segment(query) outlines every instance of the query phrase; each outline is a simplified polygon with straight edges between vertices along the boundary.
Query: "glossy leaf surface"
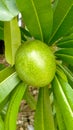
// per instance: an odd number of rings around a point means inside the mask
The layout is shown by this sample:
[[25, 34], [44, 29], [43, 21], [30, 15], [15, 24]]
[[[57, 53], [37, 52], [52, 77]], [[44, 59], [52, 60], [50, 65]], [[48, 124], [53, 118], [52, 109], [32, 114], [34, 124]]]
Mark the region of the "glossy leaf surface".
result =
[[73, 73], [69, 70], [71, 69], [69, 69], [65, 66], [59, 65], [62, 70], [64, 71], [68, 78], [69, 83], [73, 89]]
[[65, 54], [73, 56], [73, 48], [68, 48], [70, 49], [66, 48], [61, 48], [63, 49], [60, 49], [55, 53], [60, 54]]
[[66, 35], [73, 26], [73, 16], [72, 18], [73, 14], [73, 0], [59, 0], [57, 6], [57, 7], [54, 14], [54, 18], [53, 31], [50, 41], [51, 41], [51, 43], [55, 42], [56, 40], [65, 35]]
[[57, 119], [59, 130], [66, 130], [66, 128], [63, 118], [60, 108], [54, 96], [54, 100], [56, 112]]
[[67, 78], [63, 70], [57, 66], [57, 69], [56, 74], [60, 76], [61, 78], [67, 82]]
[[67, 99], [69, 103], [72, 110], [73, 112], [73, 90], [69, 84], [67, 84], [69, 83], [63, 80], [64, 79], [59, 78], [60, 83], [63, 89], [63, 93], [64, 92]]
[[19, 108], [20, 103], [25, 91], [26, 87], [27, 86], [23, 83], [20, 83], [13, 92], [11, 97], [8, 109], [6, 114], [5, 123], [5, 130], [15, 130], [16, 128], [16, 121]]
[[69, 34], [61, 39], [62, 40], [58, 41], [57, 46], [61, 48], [73, 48], [73, 32], [70, 34]]
[[21, 44], [21, 40], [20, 31], [18, 25], [17, 18], [13, 18], [15, 19], [10, 20], [12, 21], [4, 22], [4, 34], [5, 48], [5, 55], [6, 59], [9, 64], [14, 65], [15, 61], [15, 55], [18, 48]]
[[70, 41], [59, 42], [58, 45], [57, 43], [58, 47], [63, 48], [73, 48], [73, 40], [68, 40]]
[[58, 45], [60, 42], [66, 42], [72, 40], [73, 40], [73, 32], [63, 37], [60, 41], [59, 43], [58, 41]]
[[33, 129], [38, 130], [55, 130], [53, 119], [51, 108], [50, 103], [49, 96], [48, 87], [43, 87], [45, 88], [40, 88], [38, 98], [36, 110], [35, 118], [35, 122], [34, 126], [35, 128]]
[[0, 83], [0, 105], [2, 101], [3, 103], [4, 100], [10, 93], [17, 85], [20, 81], [20, 79], [18, 77], [16, 72], [15, 72], [12, 74]]
[[53, 13], [50, 0], [25, 0], [19, 1], [21, 0], [16, 0], [17, 5], [22, 14], [22, 16], [24, 20], [24, 22], [32, 35], [33, 36], [37, 39], [40, 40], [47, 42], [51, 33], [53, 21]]
[[13, 18], [18, 15], [19, 12], [16, 6], [16, 4], [15, 0], [0, 0], [0, 21], [9, 21]]
[[15, 71], [14, 67], [8, 66], [10, 67], [7, 67], [1, 71], [0, 72], [0, 82], [1, 82], [10, 75]]
[[[60, 81], [59, 80], [56, 76], [55, 79], [53, 81], [53, 89], [54, 95], [60, 108], [64, 121], [66, 126], [67, 130], [73, 130], [73, 123], [72, 125], [73, 119], [73, 105], [72, 107], [73, 101], [72, 102], [73, 99], [73, 93], [72, 88], [68, 85], [69, 84], [60, 78], [62, 81], [62, 82]], [[63, 84], [61, 83], [63, 82]]]
[[3, 100], [4, 101], [0, 103], [0, 112], [3, 116], [4, 113], [5, 116], [6, 113], [7, 112], [3, 110], [7, 107], [7, 103], [8, 104], [10, 99], [10, 95], [9, 95]]
[[55, 53], [56, 56], [65, 62], [69, 64], [73, 65], [73, 48], [68, 48], [70, 49], [67, 48], [63, 48], [59, 50]]
[[4, 130], [4, 123], [1, 116], [0, 117], [0, 130]]

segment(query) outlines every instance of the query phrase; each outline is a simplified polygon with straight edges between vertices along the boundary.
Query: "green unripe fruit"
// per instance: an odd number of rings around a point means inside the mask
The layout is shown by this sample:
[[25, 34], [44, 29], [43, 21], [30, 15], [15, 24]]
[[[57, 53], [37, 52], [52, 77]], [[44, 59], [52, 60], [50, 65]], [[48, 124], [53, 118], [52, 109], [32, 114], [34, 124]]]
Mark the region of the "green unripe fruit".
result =
[[15, 63], [16, 70], [18, 74], [21, 79], [22, 80], [28, 84], [36, 87], [43, 87], [47, 85], [51, 82], [54, 77], [56, 69], [56, 65], [55, 58], [49, 47], [44, 43], [38, 40], [34, 40], [32, 41], [28, 41], [26, 42], [22, 45], [21, 45], [16, 54]]

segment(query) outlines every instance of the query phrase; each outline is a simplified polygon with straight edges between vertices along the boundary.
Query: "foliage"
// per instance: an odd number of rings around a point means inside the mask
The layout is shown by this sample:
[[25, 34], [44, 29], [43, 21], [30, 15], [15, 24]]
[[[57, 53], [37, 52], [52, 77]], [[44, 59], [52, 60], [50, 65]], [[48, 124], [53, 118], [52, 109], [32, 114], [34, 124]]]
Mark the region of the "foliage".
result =
[[[9, 66], [5, 68], [0, 65], [0, 129], [3, 130], [15, 130], [16, 128], [16, 120], [21, 100], [22, 100], [23, 97], [34, 111], [35, 110], [34, 130], [73, 130], [73, 0], [55, 0], [55, 2], [50, 2], [50, 0], [9, 0], [0, 0], [0, 40], [4, 40], [5, 46], [5, 56], [6, 60], [9, 64]], [[34, 39], [42, 41], [49, 46], [53, 53], [55, 57], [56, 61], [56, 71], [55, 76], [53, 80], [49, 85], [42, 88], [39, 88], [39, 92], [37, 102], [28, 90], [29, 86], [19, 78], [15, 68], [15, 58], [16, 52], [20, 46], [20, 45], [26, 43], [24, 42], [32, 39]], [[18, 26], [18, 21], [17, 17], [19, 13], [20, 12], [21, 12], [24, 25], [21, 27]], [[2, 112], [5, 107], [6, 107], [6, 111], [4, 117], [2, 117]]]

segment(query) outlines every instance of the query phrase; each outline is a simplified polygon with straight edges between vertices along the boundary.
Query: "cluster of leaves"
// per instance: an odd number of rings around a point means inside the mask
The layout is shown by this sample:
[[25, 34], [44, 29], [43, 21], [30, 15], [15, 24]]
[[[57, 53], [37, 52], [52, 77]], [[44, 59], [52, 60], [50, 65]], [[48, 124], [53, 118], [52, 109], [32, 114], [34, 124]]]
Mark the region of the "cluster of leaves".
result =
[[[1, 71], [0, 72], [0, 129], [3, 130], [15, 130], [16, 128], [16, 120], [19, 108], [20, 103], [22, 99], [22, 98], [26, 99], [31, 108], [36, 110], [35, 116], [34, 127], [35, 130], [73, 130], [73, 76], [73, 24], [73, 0], [55, 0], [55, 2], [51, 3], [50, 0], [21, 0], [23, 1], [17, 0], [9, 0], [11, 1], [5, 0], [0, 0], [0, 39], [5, 41], [5, 54], [6, 60], [10, 65], [11, 66], [7, 67]], [[38, 100], [36, 105], [36, 102], [29, 92], [28, 90], [28, 86], [20, 80], [20, 79], [17, 74], [14, 66], [15, 62], [15, 54], [17, 50], [21, 43], [21, 41], [24, 42], [25, 40], [32, 39], [32, 36], [34, 39], [38, 39], [44, 42], [48, 45], [50, 46], [53, 51], [56, 58], [56, 62], [57, 66], [56, 73], [54, 79], [50, 85], [50, 89], [47, 88], [49, 87], [39, 88]], [[18, 26], [17, 15], [21, 12], [23, 20], [25, 23], [25, 27], [19, 28]], [[27, 28], [28, 30], [25, 29]]]

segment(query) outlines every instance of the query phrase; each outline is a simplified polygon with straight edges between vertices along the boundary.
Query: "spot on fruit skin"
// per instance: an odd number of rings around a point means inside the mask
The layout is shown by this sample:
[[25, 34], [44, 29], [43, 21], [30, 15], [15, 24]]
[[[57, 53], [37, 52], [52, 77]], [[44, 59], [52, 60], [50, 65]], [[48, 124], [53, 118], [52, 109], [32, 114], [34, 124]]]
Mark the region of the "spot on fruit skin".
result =
[[22, 45], [21, 45], [16, 54], [15, 63], [16, 70], [20, 78], [29, 85], [31, 85], [35, 87], [43, 87], [47, 85], [53, 80], [55, 73], [56, 69], [56, 65], [55, 58], [52, 52], [48, 46], [44, 43], [38, 40], [34, 40], [32, 41], [28, 41], [26, 42]]

